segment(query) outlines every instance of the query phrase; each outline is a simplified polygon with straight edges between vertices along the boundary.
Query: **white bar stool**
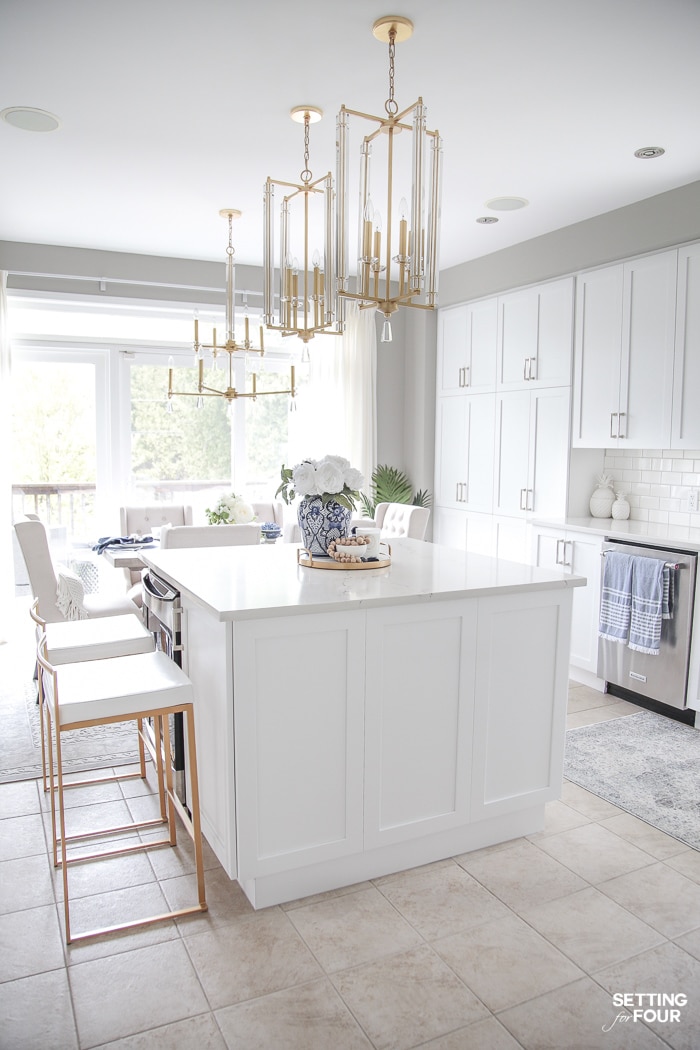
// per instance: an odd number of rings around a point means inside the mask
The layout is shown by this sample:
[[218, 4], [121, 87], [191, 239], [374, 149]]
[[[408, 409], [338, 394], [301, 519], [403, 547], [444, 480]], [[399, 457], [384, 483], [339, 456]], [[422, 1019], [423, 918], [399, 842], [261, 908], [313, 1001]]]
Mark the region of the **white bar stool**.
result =
[[[47, 635], [46, 657], [53, 666], [64, 664], [151, 652], [155, 650], [155, 640], [136, 612], [97, 618], [46, 623], [39, 613], [37, 598], [30, 607], [30, 615], [36, 626], [37, 645], [42, 633]], [[119, 779], [146, 777], [144, 746], [141, 734], [142, 726], [138, 723], [139, 772], [126, 775]], [[48, 791], [44, 721], [40, 711], [40, 725], [44, 792]], [[106, 782], [116, 778], [110, 776], [90, 781], [94, 783]], [[80, 786], [88, 781], [73, 781], [73, 786]]]
[[[46, 721], [51, 804], [54, 866], [62, 867], [66, 937], [67, 943], [206, 910], [198, 788], [192, 683], [182, 670], [162, 652], [155, 652], [55, 666], [47, 659], [47, 635], [42, 634], [37, 651], [42, 710]], [[66, 836], [61, 739], [63, 733], [74, 729], [134, 719], [141, 721], [153, 719], [156, 764], [161, 778], [164, 769], [168, 807], [166, 815], [156, 819]], [[176, 845], [176, 810], [180, 814], [194, 844], [198, 899], [196, 905], [73, 935], [70, 925], [68, 869], [70, 864], [168, 845]], [[169, 715], [182, 712], [186, 721], [190, 786], [190, 815], [185, 811], [174, 793], [170, 754]], [[157, 825], [167, 825], [167, 837], [127, 844], [115, 850], [89, 853], [68, 858], [67, 849], [69, 843]], [[54, 790], [54, 740], [55, 744], [57, 790]], [[58, 831], [56, 827], [56, 796], [58, 800]]]

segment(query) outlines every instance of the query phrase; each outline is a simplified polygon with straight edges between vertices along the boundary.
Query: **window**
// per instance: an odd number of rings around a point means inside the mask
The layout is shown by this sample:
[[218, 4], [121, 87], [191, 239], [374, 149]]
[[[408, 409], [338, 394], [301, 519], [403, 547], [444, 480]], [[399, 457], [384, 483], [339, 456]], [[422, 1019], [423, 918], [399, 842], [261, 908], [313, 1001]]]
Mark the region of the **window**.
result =
[[[73, 297], [12, 296], [11, 306], [17, 399], [12, 485], [44, 483], [55, 490], [52, 504], [38, 505], [36, 510], [47, 523], [51, 515], [75, 537], [103, 535], [119, 530], [118, 507], [128, 502], [191, 502], [197, 521], [204, 521], [204, 511], [224, 490], [236, 489], [255, 502], [274, 498], [281, 465], [290, 461], [290, 425], [302, 413], [290, 414], [290, 399], [285, 395], [235, 399], [229, 412], [225, 398], [207, 397], [199, 409], [196, 397], [173, 397], [173, 413], [166, 412], [169, 357], [174, 359], [174, 390], [197, 390], [191, 345], [193, 308], [187, 305], [83, 300]], [[258, 390], [283, 390], [289, 388], [289, 364], [296, 359], [296, 385], [303, 390], [306, 370], [298, 367], [302, 344], [265, 332], [265, 357], [235, 355], [235, 388], [241, 392], [251, 388], [250, 370], [256, 369]], [[210, 307], [199, 309], [200, 331], [209, 340], [208, 325], [223, 328], [223, 310]], [[226, 387], [227, 372], [214, 372], [208, 365], [205, 372], [206, 385]], [[62, 496], [59, 507], [57, 485], [72, 484], [74, 511]], [[57, 437], [54, 411], [63, 421], [63, 437]], [[83, 484], [90, 496], [77, 497]], [[20, 509], [34, 511], [31, 500]], [[33, 466], [42, 459], [43, 473]]]

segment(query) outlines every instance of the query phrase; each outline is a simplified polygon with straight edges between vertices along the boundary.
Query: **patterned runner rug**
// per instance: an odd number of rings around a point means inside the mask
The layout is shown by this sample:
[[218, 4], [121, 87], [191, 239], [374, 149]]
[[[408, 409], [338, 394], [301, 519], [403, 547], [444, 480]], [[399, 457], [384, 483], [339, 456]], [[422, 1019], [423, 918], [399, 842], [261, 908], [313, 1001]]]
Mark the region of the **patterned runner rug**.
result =
[[652, 712], [642, 712], [567, 731], [564, 777], [696, 849], [700, 849], [700, 731], [665, 716]]
[[[0, 783], [32, 779], [41, 776], [41, 748], [39, 711], [36, 702], [36, 683], [30, 682], [0, 696], [0, 713], [3, 729], [0, 739]], [[133, 721], [101, 727], [92, 727], [66, 733], [62, 739], [64, 769], [69, 772], [127, 764], [138, 761], [136, 726]]]

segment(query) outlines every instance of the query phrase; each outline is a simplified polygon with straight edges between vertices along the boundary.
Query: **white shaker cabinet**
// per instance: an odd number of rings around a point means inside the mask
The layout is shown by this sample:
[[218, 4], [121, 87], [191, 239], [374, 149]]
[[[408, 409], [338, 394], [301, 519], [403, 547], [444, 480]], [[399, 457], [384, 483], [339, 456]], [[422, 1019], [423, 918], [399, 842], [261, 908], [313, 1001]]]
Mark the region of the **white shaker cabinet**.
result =
[[576, 590], [573, 598], [570, 661], [572, 667], [581, 669], [597, 677], [598, 630], [601, 578], [601, 560], [602, 538], [598, 535], [589, 535], [580, 531], [533, 526], [532, 538], [533, 546], [533, 563], [539, 567], [563, 571], [586, 578], [588, 586]]
[[496, 444], [494, 514], [523, 517], [535, 512], [540, 515], [562, 516], [566, 510], [569, 426], [570, 387], [562, 387], [528, 391], [511, 391], [498, 394], [496, 402]]
[[700, 346], [700, 243], [678, 249], [677, 317], [674, 364], [671, 448], [700, 449]]
[[577, 280], [572, 446], [577, 447], [668, 447], [671, 437], [671, 419], [677, 252], [670, 251], [583, 274]]
[[436, 504], [441, 507], [451, 507], [490, 513], [492, 506], [494, 443], [495, 394], [478, 394], [442, 398], [438, 401], [436, 427]]
[[495, 388], [497, 341], [497, 300], [494, 298], [440, 310], [438, 318], [438, 395], [466, 392], [472, 393], [485, 392]]
[[504, 390], [568, 385], [571, 381], [573, 318], [573, 278], [567, 278], [500, 296], [498, 300], [498, 388]]

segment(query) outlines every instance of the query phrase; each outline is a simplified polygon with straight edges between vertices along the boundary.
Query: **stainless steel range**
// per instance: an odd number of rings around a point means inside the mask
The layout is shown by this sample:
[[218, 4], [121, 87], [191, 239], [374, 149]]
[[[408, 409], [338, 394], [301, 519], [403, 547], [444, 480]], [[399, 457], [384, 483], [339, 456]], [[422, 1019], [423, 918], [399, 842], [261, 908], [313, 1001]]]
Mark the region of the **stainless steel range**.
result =
[[639, 557], [662, 559], [673, 574], [674, 594], [672, 618], [663, 620], [659, 655], [651, 655], [633, 650], [626, 645], [599, 637], [598, 654], [598, 674], [606, 683], [651, 700], [679, 709], [687, 708], [687, 694], [689, 662], [698, 552], [616, 540], [606, 540], [602, 551], [603, 559], [608, 551], [617, 551]]

